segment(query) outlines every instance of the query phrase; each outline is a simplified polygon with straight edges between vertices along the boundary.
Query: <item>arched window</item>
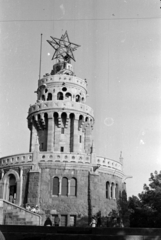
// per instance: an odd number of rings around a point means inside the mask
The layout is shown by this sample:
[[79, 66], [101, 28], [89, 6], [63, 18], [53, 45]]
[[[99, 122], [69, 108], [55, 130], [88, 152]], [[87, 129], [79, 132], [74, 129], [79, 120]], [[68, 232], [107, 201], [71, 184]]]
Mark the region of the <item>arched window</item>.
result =
[[53, 100], [52, 99], [52, 94], [50, 93], [48, 93], [48, 96], [47, 101]]
[[106, 182], [106, 198], [109, 198], [109, 182]]
[[58, 92], [57, 96], [57, 100], [63, 100], [63, 93], [62, 92]]
[[9, 177], [9, 201], [13, 203], [15, 203], [17, 190], [16, 178], [15, 177], [13, 174], [10, 174]]
[[61, 192], [63, 196], [67, 196], [68, 194], [68, 179], [65, 177], [63, 177], [62, 182], [62, 191]]
[[67, 92], [65, 95], [65, 99], [71, 100], [72, 96], [71, 93]]
[[78, 95], [77, 94], [75, 100], [76, 98], [76, 102], [80, 102], [80, 96]]
[[81, 114], [79, 117], [78, 126], [78, 130], [79, 130], [81, 126], [82, 128], [83, 120], [83, 116]]
[[59, 193], [59, 178], [58, 177], [54, 177], [53, 180], [53, 195], [58, 195]]
[[72, 196], [76, 196], [77, 190], [77, 182], [75, 178], [72, 178], [70, 181], [70, 195]]

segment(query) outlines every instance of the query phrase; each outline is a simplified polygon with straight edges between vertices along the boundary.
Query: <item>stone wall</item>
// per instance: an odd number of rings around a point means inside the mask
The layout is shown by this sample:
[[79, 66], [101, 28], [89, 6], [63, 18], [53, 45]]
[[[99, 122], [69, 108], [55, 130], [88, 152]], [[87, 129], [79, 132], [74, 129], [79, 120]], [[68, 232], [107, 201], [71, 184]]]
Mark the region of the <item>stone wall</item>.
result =
[[39, 180], [40, 176], [40, 173], [38, 172], [30, 171], [29, 175], [29, 179], [28, 194], [28, 202], [29, 204], [34, 206], [38, 204], [39, 200], [39, 194], [40, 178]]
[[[81, 226], [81, 218], [83, 221], [83, 225], [87, 226], [88, 222], [88, 218], [96, 214], [101, 211], [102, 216], [107, 216], [112, 209], [116, 209], [117, 199], [110, 199], [106, 198], [106, 181], [117, 183], [118, 185], [118, 189], [121, 193], [122, 189], [122, 183], [120, 178], [115, 176], [115, 177], [109, 174], [98, 172], [100, 173], [90, 173], [89, 168], [83, 169], [76, 168], [66, 169], [64, 163], [62, 166], [58, 165], [52, 166], [48, 165], [41, 166], [40, 194], [40, 204], [41, 208], [44, 212], [48, 210], [56, 210], [59, 215], [65, 215], [69, 216], [71, 215], [75, 215], [77, 219], [77, 223], [78, 221]], [[53, 188], [53, 178], [58, 176], [59, 180], [65, 177], [69, 180], [74, 177], [77, 181], [77, 192], [76, 196], [62, 196], [60, 193], [56, 196], [52, 194]], [[87, 220], [84, 222], [84, 218]]]

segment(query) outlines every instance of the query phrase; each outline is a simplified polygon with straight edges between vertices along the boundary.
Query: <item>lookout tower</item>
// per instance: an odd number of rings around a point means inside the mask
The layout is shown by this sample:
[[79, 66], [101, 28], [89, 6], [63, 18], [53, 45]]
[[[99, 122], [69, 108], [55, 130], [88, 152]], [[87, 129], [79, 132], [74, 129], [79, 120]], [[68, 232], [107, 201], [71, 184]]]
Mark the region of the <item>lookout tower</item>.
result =
[[89, 155], [92, 153], [92, 132], [94, 121], [93, 110], [86, 104], [87, 90], [87, 81], [79, 78], [75, 76], [71, 62], [74, 58], [73, 51], [80, 46], [70, 42], [67, 32], [59, 39], [53, 37], [51, 41], [47, 40], [55, 50], [55, 52], [52, 59], [56, 59], [56, 63], [54, 64], [50, 75], [38, 80], [37, 101], [29, 110], [28, 121], [29, 128], [31, 132], [30, 145], [30, 152], [33, 151], [37, 143], [36, 138], [38, 139], [39, 148], [40, 152], [45, 152], [70, 153]]
[[86, 225], [93, 215], [101, 212], [102, 216], [107, 216], [112, 209], [116, 209], [119, 196], [125, 188], [124, 183], [125, 176], [123, 172], [123, 160], [122, 156], [117, 160], [107, 158], [96, 155], [93, 142], [92, 132], [94, 125], [94, 116], [92, 108], [86, 104], [87, 92], [87, 80], [75, 76], [72, 64], [75, 59], [73, 53], [80, 46], [71, 42], [66, 31], [60, 39], [52, 37], [47, 42], [53, 47], [55, 51], [52, 58], [55, 62], [51, 71], [38, 80], [37, 97], [35, 104], [30, 106], [27, 119], [30, 132], [29, 152], [0, 158], [0, 197], [5, 203], [14, 205], [14, 208], [25, 207], [26, 203], [34, 206], [38, 204], [41, 210], [43, 221], [45, 218], [45, 214], [51, 214], [53, 220], [58, 214], [61, 220], [60, 226], [81, 226]]

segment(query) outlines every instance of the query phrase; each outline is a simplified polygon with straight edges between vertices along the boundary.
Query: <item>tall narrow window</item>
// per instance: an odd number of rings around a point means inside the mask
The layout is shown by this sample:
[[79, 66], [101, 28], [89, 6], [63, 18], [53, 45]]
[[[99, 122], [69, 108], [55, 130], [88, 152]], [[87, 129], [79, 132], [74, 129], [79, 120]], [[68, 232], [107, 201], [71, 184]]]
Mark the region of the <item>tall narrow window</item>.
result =
[[109, 182], [106, 182], [106, 198], [109, 198]]
[[64, 147], [61, 147], [60, 151], [63, 152], [64, 152]]
[[62, 194], [63, 196], [67, 196], [68, 194], [68, 179], [64, 177], [62, 180]]
[[50, 93], [48, 93], [47, 101], [53, 100], [52, 99], [52, 94]]
[[53, 195], [58, 195], [59, 193], [59, 178], [58, 177], [54, 177], [53, 180]]
[[75, 178], [72, 178], [70, 181], [70, 195], [72, 196], [76, 196], [77, 188], [77, 182]]
[[58, 92], [57, 97], [58, 100], [63, 100], [63, 93], [62, 92]]
[[79, 141], [81, 144], [82, 140], [82, 136], [79, 136]]

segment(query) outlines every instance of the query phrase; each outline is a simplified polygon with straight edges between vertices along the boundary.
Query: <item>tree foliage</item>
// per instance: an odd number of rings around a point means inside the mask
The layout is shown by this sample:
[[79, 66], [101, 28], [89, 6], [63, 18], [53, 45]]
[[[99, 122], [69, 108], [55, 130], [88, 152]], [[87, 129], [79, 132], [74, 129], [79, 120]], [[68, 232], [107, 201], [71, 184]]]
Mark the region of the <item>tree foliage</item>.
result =
[[149, 186], [145, 184], [144, 185], [143, 190], [138, 196], [138, 197], [134, 196], [130, 197], [128, 202], [129, 202], [128, 206], [131, 212], [130, 217], [130, 227], [150, 227], [157, 228], [161, 227], [161, 172], [159, 172], [159, 174], [156, 170], [153, 175], [153, 173], [151, 173], [149, 180], [150, 181]]
[[109, 226], [112, 227], [129, 227], [129, 223], [130, 211], [128, 206], [127, 195], [125, 190], [123, 190], [119, 197], [118, 201], [117, 202], [117, 209], [110, 212], [108, 216], [109, 222]]

